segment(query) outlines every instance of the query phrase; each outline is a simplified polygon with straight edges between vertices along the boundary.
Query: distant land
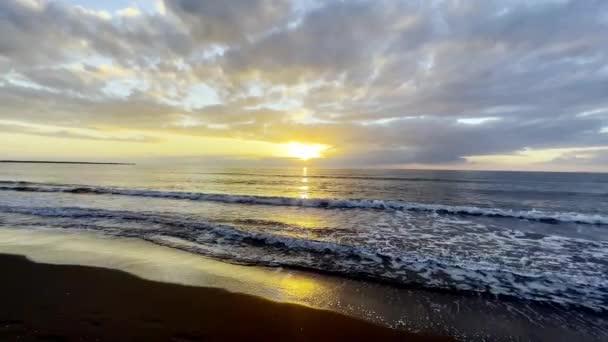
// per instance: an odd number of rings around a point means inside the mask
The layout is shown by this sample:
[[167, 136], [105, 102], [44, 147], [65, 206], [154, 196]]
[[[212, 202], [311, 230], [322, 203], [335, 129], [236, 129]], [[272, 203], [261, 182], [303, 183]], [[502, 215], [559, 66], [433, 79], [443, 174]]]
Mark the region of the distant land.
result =
[[107, 162], [89, 162], [67, 161], [42, 161], [20, 160], [0, 160], [0, 163], [24, 163], [47, 164], [77, 164], [100, 165], [136, 165], [133, 163], [129, 163]]

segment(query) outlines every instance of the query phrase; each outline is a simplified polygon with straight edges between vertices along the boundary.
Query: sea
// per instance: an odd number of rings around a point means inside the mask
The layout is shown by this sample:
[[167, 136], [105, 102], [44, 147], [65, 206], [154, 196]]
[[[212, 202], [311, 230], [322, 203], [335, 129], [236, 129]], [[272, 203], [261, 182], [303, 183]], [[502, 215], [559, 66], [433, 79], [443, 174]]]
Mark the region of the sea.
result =
[[[101, 165], [0, 163], [0, 229], [20, 231], [50, 230], [136, 240], [227, 263], [286, 272], [302, 272], [391, 290], [391, 298], [379, 296], [378, 301], [392, 301], [391, 313], [375, 312], [385, 324], [426, 332], [443, 332], [469, 340], [546, 340], [551, 339], [608, 340], [608, 174], [590, 173], [322, 169], [309, 166], [286, 168], [216, 168], [176, 165]], [[503, 324], [502, 316], [518, 320], [509, 327], [488, 329], [466, 320], [467, 311], [485, 311]], [[425, 305], [426, 315], [444, 318], [414, 317], [408, 305]], [[415, 295], [426, 298], [423, 304], [395, 298]]]

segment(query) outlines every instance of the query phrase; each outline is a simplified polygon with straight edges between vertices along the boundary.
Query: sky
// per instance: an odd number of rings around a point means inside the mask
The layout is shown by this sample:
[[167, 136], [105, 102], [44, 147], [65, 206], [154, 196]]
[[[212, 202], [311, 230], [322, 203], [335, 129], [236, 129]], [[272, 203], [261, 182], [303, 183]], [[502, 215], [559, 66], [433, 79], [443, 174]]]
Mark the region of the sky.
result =
[[346, 0], [134, 0], [1, 0], [0, 11], [0, 159], [119, 161], [189, 163], [235, 166], [280, 166], [306, 163], [321, 167], [573, 171], [608, 171], [608, 0], [486, 0], [472, 1]]

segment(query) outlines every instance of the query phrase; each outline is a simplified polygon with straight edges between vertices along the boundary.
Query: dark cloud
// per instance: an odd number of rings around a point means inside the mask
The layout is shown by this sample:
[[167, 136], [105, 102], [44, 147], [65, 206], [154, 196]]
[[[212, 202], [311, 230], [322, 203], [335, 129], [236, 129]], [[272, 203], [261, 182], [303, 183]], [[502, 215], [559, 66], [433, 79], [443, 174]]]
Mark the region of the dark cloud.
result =
[[[368, 63], [385, 40], [384, 36], [390, 33], [391, 29], [390, 21], [396, 17], [396, 12], [390, 10], [395, 6], [384, 6], [371, 2], [354, 1], [332, 3], [306, 14], [294, 28], [288, 28], [275, 32], [260, 40], [228, 51], [225, 63], [228, 72], [235, 73], [255, 70], [266, 73], [283, 75], [287, 78], [279, 80], [288, 83], [297, 81], [302, 77], [308, 76], [313, 78], [327, 76], [323, 74], [329, 73], [335, 77], [341, 73], [363, 63]], [[265, 78], [273, 75], [264, 75]]]
[[0, 42], [0, 55], [11, 60], [13, 67], [42, 66], [59, 64], [72, 61], [86, 60], [91, 57], [101, 56], [114, 59], [117, 64], [133, 65], [133, 63], [146, 65], [146, 58], [166, 58], [188, 54], [192, 47], [192, 41], [188, 35], [165, 18], [158, 16], [141, 16], [132, 19], [126, 18], [111, 20], [108, 13], [97, 12], [80, 7], [67, 5], [59, 1], [33, 1], [8, 0], [0, 2], [0, 31], [2, 35]]
[[166, 8], [182, 22], [192, 38], [201, 43], [213, 43], [224, 44], [237, 43], [264, 33], [280, 25], [285, 24], [291, 12], [291, 5], [289, 1], [283, 0], [232, 0], [227, 2], [208, 0], [175, 0], [173, 1], [165, 1]]
[[[332, 162], [352, 165], [462, 163], [467, 156], [507, 154], [527, 148], [579, 148], [608, 146], [607, 135], [601, 128], [608, 126], [608, 28], [608, 2], [602, 0], [540, 1], [500, 0], [482, 1], [316, 1], [164, 1], [166, 12], [127, 17], [93, 11], [55, 1], [32, 2], [7, 0], [0, 2], [0, 73], [0, 119], [96, 129], [113, 128], [164, 131], [181, 134], [230, 137], [279, 142], [295, 140], [331, 144], [336, 152]], [[190, 101], [204, 96], [190, 93], [190, 87], [203, 83], [215, 92], [219, 102], [206, 106]], [[478, 124], [464, 124], [458, 118], [497, 118]], [[579, 163], [580, 155], [564, 156], [560, 163]], [[606, 161], [599, 157], [584, 157], [588, 160]]]

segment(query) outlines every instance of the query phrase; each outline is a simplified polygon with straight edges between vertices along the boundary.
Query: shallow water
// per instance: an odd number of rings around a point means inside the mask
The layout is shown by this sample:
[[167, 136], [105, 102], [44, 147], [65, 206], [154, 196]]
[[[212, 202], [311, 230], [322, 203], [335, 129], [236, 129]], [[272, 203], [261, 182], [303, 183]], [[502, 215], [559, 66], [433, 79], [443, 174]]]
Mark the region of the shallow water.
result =
[[501, 299], [481, 296], [470, 296], [402, 288], [381, 284], [282, 268], [255, 267], [235, 265], [132, 238], [117, 238], [102, 234], [69, 229], [59, 230], [52, 228], [20, 229], [0, 228], [0, 253], [19, 254], [38, 262], [61, 264], [74, 264], [119, 269], [146, 279], [196, 286], [216, 287], [266, 298], [277, 301], [295, 303], [335, 311], [396, 328], [437, 335], [448, 335], [464, 341], [603, 341], [607, 336], [608, 317], [573, 310], [565, 310], [559, 306], [520, 301], [506, 301]]
[[51, 228], [58, 231], [93, 232], [106, 236], [135, 239], [233, 263], [306, 270], [365, 280], [370, 284], [389, 283], [395, 286], [454, 291], [463, 295], [505, 296], [510, 304], [515, 299], [526, 305], [550, 305], [553, 319], [574, 310], [590, 317], [608, 312], [608, 175], [593, 174], [436, 171], [277, 169], [204, 169], [185, 167], [161, 167], [101, 165], [42, 165], [0, 164], [0, 227], [24, 230]]

